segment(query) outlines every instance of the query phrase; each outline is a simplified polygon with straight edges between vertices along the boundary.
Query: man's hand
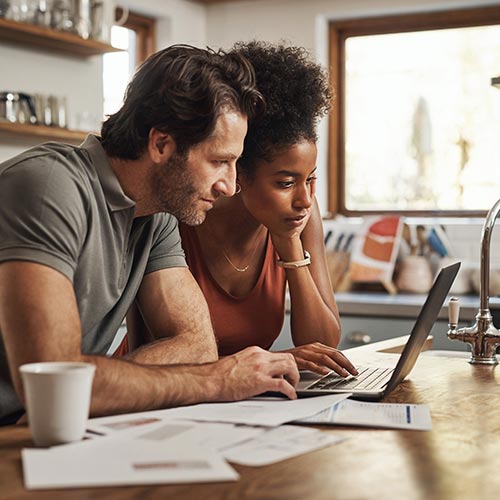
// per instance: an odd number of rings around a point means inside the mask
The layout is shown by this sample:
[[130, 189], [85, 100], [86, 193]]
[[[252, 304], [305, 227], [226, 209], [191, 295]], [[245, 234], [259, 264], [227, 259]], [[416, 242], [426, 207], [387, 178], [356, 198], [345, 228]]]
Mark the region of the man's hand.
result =
[[341, 351], [318, 342], [316, 342], [289, 349], [281, 352], [291, 353], [294, 357], [298, 367], [301, 370], [309, 370], [324, 375], [333, 370], [340, 375], [345, 377], [350, 374], [355, 375], [359, 374], [357, 370]]
[[221, 379], [222, 389], [217, 400], [224, 401], [242, 400], [268, 391], [279, 392], [291, 399], [297, 399], [295, 387], [299, 381], [300, 376], [293, 356], [286, 353], [271, 353], [253, 345], [231, 356], [226, 357], [213, 365], [217, 371], [216, 377]]

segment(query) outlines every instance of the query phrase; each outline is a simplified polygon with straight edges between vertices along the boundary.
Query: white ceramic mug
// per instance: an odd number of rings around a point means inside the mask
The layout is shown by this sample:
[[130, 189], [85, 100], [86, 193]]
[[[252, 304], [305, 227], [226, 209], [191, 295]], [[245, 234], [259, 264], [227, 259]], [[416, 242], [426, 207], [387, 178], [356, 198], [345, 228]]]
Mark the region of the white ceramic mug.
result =
[[19, 369], [23, 382], [28, 420], [34, 443], [38, 446], [49, 446], [76, 441], [83, 439], [89, 414], [92, 384], [95, 370], [95, 366], [89, 363], [77, 362], [41, 362], [22, 365]]

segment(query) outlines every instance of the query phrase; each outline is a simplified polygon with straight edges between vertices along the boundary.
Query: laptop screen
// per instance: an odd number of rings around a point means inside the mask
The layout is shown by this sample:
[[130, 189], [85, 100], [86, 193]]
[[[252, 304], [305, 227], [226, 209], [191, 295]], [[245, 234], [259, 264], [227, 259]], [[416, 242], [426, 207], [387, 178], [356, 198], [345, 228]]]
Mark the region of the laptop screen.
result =
[[403, 350], [392, 376], [384, 392], [388, 393], [394, 389], [410, 372], [413, 367], [432, 328], [437, 318], [460, 267], [460, 261], [442, 269], [436, 278], [432, 287], [414, 325], [409, 339]]

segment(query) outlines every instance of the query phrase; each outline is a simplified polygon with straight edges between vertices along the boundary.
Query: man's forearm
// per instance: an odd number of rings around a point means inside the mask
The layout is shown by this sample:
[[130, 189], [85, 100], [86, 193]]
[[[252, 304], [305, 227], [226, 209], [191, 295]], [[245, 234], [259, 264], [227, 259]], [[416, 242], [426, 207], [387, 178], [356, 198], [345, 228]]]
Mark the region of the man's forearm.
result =
[[220, 398], [222, 383], [213, 363], [197, 366], [190, 365], [164, 366], [145, 366], [130, 361], [89, 355], [83, 357], [83, 361], [95, 364], [97, 368], [93, 387], [91, 409], [91, 416], [96, 416], [143, 411], [193, 404], [202, 401], [214, 401]]
[[299, 376], [293, 355], [270, 353], [257, 347], [250, 347], [234, 355], [226, 357], [216, 362], [199, 365], [184, 365], [166, 366], [140, 365], [131, 361], [100, 356], [82, 356], [81, 360], [95, 364], [97, 368], [92, 393], [91, 416], [97, 416], [144, 411], [207, 402], [241, 400], [267, 391], [280, 392], [291, 398], [296, 398], [294, 387], [298, 382]]
[[192, 364], [205, 363], [209, 363], [218, 360], [217, 348], [215, 341], [212, 335], [207, 335], [203, 338], [199, 335], [186, 334], [168, 338], [160, 339], [142, 346], [128, 354], [125, 358], [141, 364], [179, 364], [188, 363]]

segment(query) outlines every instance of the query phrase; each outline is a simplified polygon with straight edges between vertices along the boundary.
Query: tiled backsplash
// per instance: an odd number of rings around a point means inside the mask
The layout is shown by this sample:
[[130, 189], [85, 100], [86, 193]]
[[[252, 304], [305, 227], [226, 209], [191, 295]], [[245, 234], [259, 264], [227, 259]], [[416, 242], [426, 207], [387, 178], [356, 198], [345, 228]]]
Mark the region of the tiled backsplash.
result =
[[[426, 226], [433, 225], [440, 225], [444, 228], [447, 235], [453, 248], [454, 253], [453, 257], [460, 259], [463, 263], [469, 267], [479, 267], [480, 259], [480, 253], [481, 235], [484, 219], [456, 218], [437, 219], [423, 218], [410, 218], [405, 218], [405, 222], [410, 225], [416, 225], [421, 224]], [[356, 233], [360, 228], [363, 222], [363, 218], [349, 218], [340, 217], [333, 219], [324, 219], [324, 230], [326, 235], [329, 229], [333, 231], [332, 236], [328, 242], [327, 249], [331, 249], [335, 243], [339, 234], [343, 233], [345, 234]], [[500, 227], [493, 229], [491, 244], [491, 268], [500, 267]]]

